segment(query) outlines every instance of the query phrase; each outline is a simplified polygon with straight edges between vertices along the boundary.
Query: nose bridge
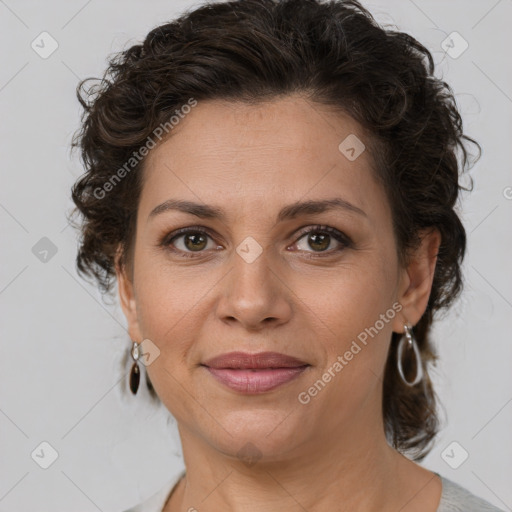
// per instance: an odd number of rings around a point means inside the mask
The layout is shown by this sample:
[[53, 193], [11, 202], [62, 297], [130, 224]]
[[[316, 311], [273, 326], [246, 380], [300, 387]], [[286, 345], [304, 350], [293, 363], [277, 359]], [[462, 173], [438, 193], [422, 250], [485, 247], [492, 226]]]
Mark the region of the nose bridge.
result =
[[276, 323], [282, 323], [290, 318], [291, 310], [288, 297], [274, 270], [272, 270], [271, 249], [266, 249], [255, 238], [248, 236], [235, 248], [232, 257], [232, 268], [224, 287], [218, 310], [219, 316], [223, 319], [237, 320], [247, 328], [256, 328], [267, 324], [271, 319]]

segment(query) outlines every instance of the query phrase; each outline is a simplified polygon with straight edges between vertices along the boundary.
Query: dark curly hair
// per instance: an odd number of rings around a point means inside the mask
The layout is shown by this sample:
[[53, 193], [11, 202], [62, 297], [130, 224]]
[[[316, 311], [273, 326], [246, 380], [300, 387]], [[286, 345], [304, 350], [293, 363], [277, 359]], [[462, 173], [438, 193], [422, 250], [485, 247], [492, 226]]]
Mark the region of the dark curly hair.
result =
[[[80, 275], [94, 277], [105, 294], [111, 292], [115, 279], [116, 249], [121, 248], [120, 264], [130, 266], [138, 204], [143, 182], [144, 158], [105, 194], [105, 184], [112, 181], [114, 171], [129, 161], [160, 125], [193, 97], [196, 101], [215, 99], [255, 103], [295, 93], [348, 114], [362, 125], [376, 176], [381, 182], [389, 199], [400, 261], [406, 263], [409, 251], [418, 245], [424, 228], [437, 228], [442, 235], [428, 308], [413, 330], [423, 358], [425, 375], [421, 384], [409, 388], [400, 380], [395, 367], [398, 333], [393, 333], [384, 375], [382, 404], [386, 437], [393, 447], [420, 461], [429, 451], [439, 428], [435, 395], [426, 367], [437, 358], [428, 334], [435, 312], [451, 304], [462, 288], [461, 264], [466, 246], [465, 230], [455, 210], [460, 188], [459, 177], [470, 160], [463, 139], [481, 146], [462, 132], [462, 122], [450, 85], [434, 77], [434, 62], [429, 50], [408, 34], [381, 27], [361, 4], [354, 0], [237, 0], [206, 4], [152, 30], [142, 42], [112, 56], [102, 79], [83, 79], [76, 91], [84, 111], [80, 130], [74, 136], [72, 148], [79, 148], [86, 172], [73, 186], [72, 199], [83, 218], [80, 224], [81, 236], [76, 265]], [[148, 377], [148, 388], [155, 394]], [[96, 80], [89, 88], [89, 80]]]

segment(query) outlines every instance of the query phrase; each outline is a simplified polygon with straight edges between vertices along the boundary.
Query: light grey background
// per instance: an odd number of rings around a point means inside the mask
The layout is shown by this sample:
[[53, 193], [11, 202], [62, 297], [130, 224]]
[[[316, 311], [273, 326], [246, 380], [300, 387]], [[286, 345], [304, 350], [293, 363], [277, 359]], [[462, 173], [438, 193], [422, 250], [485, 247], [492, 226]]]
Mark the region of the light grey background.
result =
[[[0, 0], [0, 129], [1, 159], [0, 220], [2, 228], [2, 261], [0, 271], [1, 341], [0, 366], [0, 511], [118, 511], [147, 498], [183, 468], [175, 423], [167, 411], [150, 406], [144, 385], [136, 397], [121, 394], [129, 367], [121, 359], [130, 346], [123, 316], [117, 304], [105, 305], [97, 289], [78, 278], [74, 269], [77, 235], [67, 224], [66, 215], [71, 209], [70, 188], [82, 171], [77, 157], [70, 158], [69, 145], [73, 132], [78, 128], [80, 109], [74, 93], [78, 78], [102, 75], [108, 54], [138, 42], [150, 29], [199, 1], [58, 1]], [[467, 284], [463, 298], [435, 330], [441, 361], [432, 376], [446, 413], [440, 438], [423, 465], [461, 484], [503, 509], [512, 511], [512, 388], [510, 319], [512, 315], [511, 230], [512, 202], [511, 144], [512, 76], [510, 64], [512, 1], [381, 0], [364, 3], [380, 22], [392, 24], [416, 37], [434, 53], [439, 75], [452, 85], [465, 122], [465, 132], [480, 141], [484, 155], [471, 171], [476, 189], [462, 203], [463, 220], [469, 236], [468, 256], [464, 266]], [[441, 49], [441, 42], [455, 30], [470, 44], [464, 53], [454, 60]], [[45, 60], [30, 47], [43, 30], [49, 32], [60, 46]], [[43, 263], [31, 250], [45, 236], [58, 248], [56, 254]], [[51, 453], [41, 442], [47, 441], [58, 453], [58, 459], [46, 470], [36, 464]], [[458, 469], [452, 469], [443, 458], [458, 461], [463, 449], [470, 455]]]

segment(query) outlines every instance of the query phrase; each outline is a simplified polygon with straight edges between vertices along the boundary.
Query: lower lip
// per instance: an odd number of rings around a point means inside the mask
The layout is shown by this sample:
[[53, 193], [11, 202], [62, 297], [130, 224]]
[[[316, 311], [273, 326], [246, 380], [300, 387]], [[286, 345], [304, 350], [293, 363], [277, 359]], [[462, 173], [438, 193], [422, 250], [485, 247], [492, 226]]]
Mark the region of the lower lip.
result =
[[257, 370], [243, 369], [226, 369], [205, 367], [219, 382], [236, 391], [247, 394], [257, 394], [267, 392], [296, 378], [308, 367], [306, 366], [299, 366], [301, 367], [262, 369]]

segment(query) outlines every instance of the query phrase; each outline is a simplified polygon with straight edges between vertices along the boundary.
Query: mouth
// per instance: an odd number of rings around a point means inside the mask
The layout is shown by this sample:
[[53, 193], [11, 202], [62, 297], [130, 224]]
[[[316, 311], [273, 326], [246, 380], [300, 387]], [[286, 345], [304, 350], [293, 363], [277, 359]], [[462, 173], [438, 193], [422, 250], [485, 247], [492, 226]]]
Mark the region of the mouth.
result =
[[270, 391], [298, 377], [311, 365], [297, 358], [274, 352], [265, 352], [253, 354], [240, 352], [230, 352], [210, 359], [201, 365], [220, 383], [235, 391], [246, 394], [258, 394]]

